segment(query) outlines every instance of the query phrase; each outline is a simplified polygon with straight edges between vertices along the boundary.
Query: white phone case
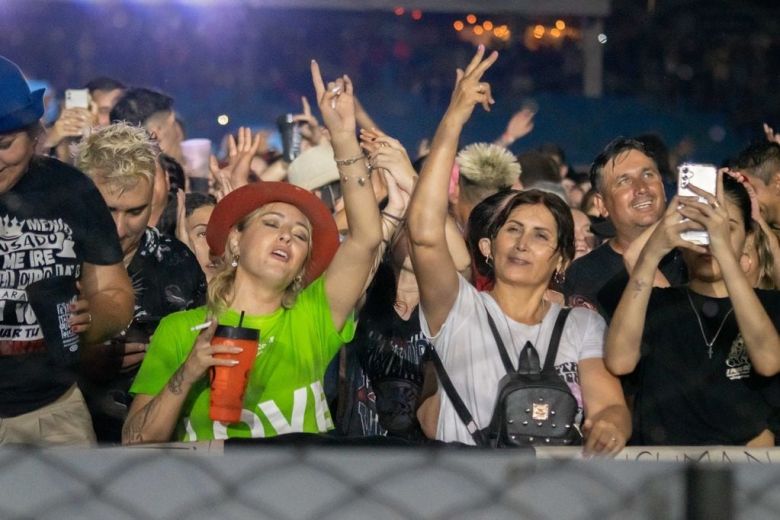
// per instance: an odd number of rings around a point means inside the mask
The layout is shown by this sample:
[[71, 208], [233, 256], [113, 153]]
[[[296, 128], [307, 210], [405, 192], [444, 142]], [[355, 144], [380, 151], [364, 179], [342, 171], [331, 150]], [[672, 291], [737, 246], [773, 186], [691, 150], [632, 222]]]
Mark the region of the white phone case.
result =
[[[714, 165], [691, 163], [684, 163], [678, 167], [678, 195], [683, 196], [698, 196], [687, 187], [691, 184], [709, 193], [715, 195], [717, 191], [717, 169]], [[709, 245], [709, 236], [707, 231], [692, 230], [682, 232], [681, 237], [685, 240], [700, 245]], [[700, 202], [705, 202], [705, 198], [699, 197]]]

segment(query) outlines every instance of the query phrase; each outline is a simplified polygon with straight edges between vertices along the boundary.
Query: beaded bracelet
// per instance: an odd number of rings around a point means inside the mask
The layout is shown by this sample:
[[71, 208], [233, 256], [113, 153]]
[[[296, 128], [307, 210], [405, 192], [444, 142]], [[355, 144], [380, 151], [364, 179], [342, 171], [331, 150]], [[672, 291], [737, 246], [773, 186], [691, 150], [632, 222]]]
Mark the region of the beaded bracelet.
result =
[[371, 175], [371, 170], [369, 169], [367, 175], [349, 176], [344, 175], [344, 173], [339, 170], [340, 178], [341, 181], [346, 184], [350, 179], [355, 179], [360, 187], [364, 186], [369, 179], [370, 181]]

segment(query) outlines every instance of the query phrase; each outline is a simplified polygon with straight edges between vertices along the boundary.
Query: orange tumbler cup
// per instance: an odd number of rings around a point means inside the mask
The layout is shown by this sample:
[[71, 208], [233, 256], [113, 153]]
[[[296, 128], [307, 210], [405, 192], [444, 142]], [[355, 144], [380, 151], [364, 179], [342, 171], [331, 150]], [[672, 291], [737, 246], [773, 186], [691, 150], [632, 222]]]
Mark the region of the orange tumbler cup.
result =
[[249, 373], [254, 363], [257, 353], [260, 331], [252, 328], [219, 325], [216, 330], [211, 342], [212, 345], [225, 345], [241, 347], [243, 351], [237, 354], [220, 353], [213, 356], [219, 359], [234, 359], [240, 362], [234, 366], [215, 366], [211, 383], [210, 404], [209, 416], [211, 420], [227, 423], [234, 423], [240, 421], [246, 387]]

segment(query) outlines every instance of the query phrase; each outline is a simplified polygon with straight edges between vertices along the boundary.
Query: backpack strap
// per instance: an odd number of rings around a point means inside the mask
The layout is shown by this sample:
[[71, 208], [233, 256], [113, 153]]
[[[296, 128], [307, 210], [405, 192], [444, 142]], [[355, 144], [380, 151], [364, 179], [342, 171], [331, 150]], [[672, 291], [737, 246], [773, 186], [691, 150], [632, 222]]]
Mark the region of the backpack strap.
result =
[[508, 374], [517, 372], [514, 366], [513, 366], [504, 344], [498, 332], [495, 324], [489, 311], [485, 305], [486, 312], [489, 326], [496, 342], [502, 362]]
[[543, 371], [547, 371], [553, 369], [559, 346], [560, 341], [566, 320], [571, 310], [570, 308], [562, 308], [559, 312], [553, 330], [545, 360]]
[[453, 404], [456, 412], [475, 442], [477, 446], [488, 446], [488, 440], [485, 436], [483, 431], [479, 429], [471, 414], [452, 383], [448, 375], [434, 346], [431, 344], [429, 352], [442, 385], [448, 397]]

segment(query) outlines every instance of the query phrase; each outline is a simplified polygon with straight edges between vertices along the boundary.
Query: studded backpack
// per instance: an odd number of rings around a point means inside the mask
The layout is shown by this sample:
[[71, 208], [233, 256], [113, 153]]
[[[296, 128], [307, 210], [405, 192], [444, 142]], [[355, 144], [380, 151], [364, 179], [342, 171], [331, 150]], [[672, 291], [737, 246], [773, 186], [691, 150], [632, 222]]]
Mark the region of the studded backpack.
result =
[[517, 369], [513, 367], [508, 354], [489, 312], [488, 321], [507, 374], [499, 381], [495, 408], [489, 426], [481, 431], [455, 389], [433, 348], [432, 357], [443, 387], [454, 407], [478, 446], [505, 447], [523, 447], [553, 445], [578, 445], [583, 441], [576, 421], [578, 405], [568, 386], [555, 371], [554, 363], [563, 329], [570, 309], [561, 309], [555, 323], [544, 365], [540, 367], [538, 352], [528, 340], [521, 351]]

